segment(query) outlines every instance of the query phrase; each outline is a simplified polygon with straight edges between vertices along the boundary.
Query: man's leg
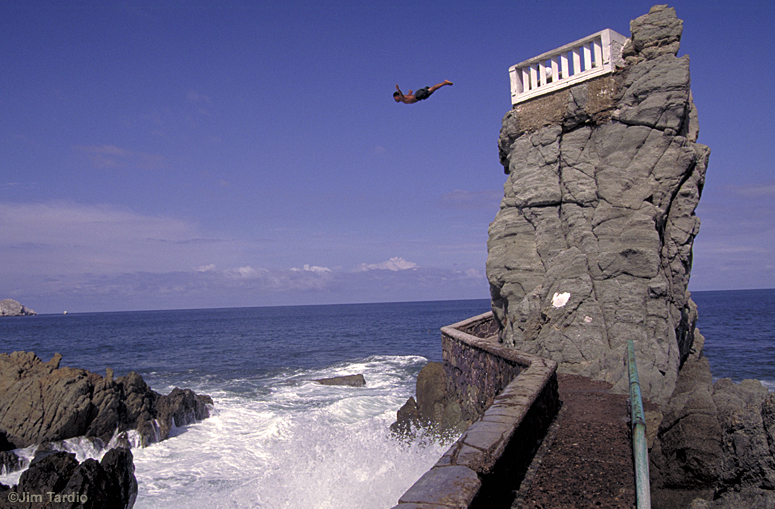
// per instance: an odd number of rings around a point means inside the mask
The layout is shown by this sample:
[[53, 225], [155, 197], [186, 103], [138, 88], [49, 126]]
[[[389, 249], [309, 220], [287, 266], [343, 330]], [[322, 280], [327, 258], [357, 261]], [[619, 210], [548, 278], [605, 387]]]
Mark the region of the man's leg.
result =
[[444, 82], [434, 85], [433, 86], [429, 88], [429, 92], [432, 93], [439, 88], [446, 85], [453, 85], [453, 83], [448, 80], [445, 80]]

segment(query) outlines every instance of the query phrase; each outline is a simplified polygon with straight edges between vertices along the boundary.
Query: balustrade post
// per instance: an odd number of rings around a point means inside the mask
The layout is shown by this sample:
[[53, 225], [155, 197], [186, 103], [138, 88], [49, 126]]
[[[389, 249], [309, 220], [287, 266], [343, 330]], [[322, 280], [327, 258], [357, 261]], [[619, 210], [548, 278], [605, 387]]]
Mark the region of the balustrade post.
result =
[[614, 63], [621, 61], [620, 52], [627, 38], [609, 29], [607, 29], [533, 58], [510, 68], [512, 104], [516, 104], [542, 94], [551, 92], [614, 71]]

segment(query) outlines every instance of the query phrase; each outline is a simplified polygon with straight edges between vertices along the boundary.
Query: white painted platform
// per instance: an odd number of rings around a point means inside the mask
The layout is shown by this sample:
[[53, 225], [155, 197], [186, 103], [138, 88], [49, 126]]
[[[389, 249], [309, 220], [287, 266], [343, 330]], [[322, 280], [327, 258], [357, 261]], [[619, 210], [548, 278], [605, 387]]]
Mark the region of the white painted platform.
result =
[[621, 53], [627, 38], [611, 29], [607, 29], [527, 60], [511, 67], [509, 71], [511, 82], [512, 105], [589, 80], [596, 77], [612, 73], [617, 64], [623, 64]]

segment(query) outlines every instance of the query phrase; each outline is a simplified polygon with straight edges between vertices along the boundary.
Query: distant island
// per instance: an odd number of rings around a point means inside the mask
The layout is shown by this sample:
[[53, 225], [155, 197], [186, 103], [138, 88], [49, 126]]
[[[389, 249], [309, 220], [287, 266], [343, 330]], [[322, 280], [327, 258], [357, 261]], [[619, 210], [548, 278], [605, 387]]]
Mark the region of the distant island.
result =
[[27, 316], [38, 315], [35, 311], [28, 308], [22, 305], [18, 301], [11, 299], [5, 299], [0, 302], [0, 316]]

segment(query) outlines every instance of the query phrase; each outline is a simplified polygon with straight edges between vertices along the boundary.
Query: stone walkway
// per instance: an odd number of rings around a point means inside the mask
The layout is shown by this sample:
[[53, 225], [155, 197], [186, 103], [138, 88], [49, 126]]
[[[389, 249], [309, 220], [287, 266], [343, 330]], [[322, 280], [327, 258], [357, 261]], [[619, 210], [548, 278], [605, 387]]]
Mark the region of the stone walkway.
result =
[[560, 399], [564, 404], [531, 465], [511, 509], [607, 508], [626, 509], [635, 508], [635, 484], [631, 442], [628, 419], [627, 396], [609, 393], [610, 384], [572, 375], [558, 375]]

